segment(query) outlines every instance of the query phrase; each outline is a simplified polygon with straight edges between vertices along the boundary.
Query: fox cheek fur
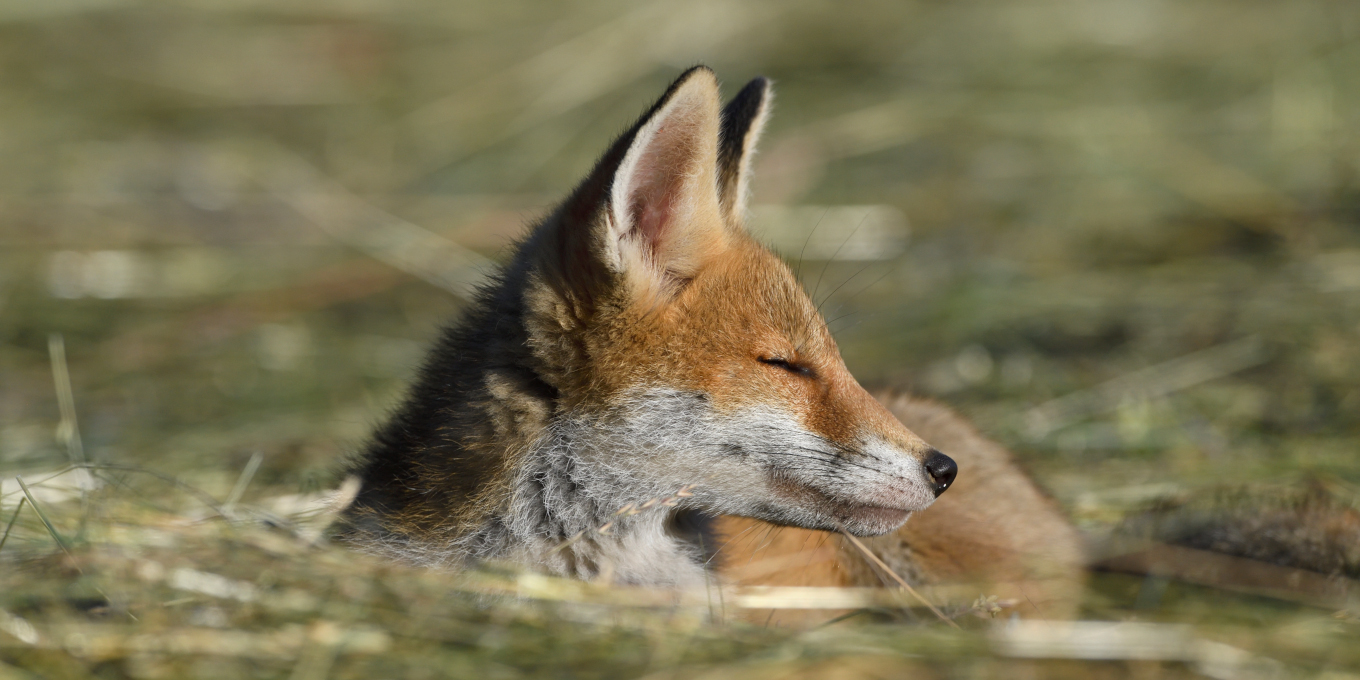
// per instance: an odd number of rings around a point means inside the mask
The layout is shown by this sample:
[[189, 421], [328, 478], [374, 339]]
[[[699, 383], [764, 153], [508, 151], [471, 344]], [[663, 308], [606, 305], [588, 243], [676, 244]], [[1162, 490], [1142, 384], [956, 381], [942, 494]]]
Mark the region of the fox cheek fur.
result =
[[[706, 552], [701, 535], [679, 525], [675, 514], [738, 515], [786, 525], [870, 535], [893, 531], [951, 484], [956, 470], [953, 462], [921, 441], [861, 388], [847, 372], [821, 317], [784, 264], [743, 232], [751, 153], [769, 108], [769, 82], [757, 78], [721, 112], [716, 79], [699, 66], [683, 74], [648, 112], [614, 144], [575, 192], [522, 243], [514, 259], [435, 348], [404, 407], [375, 436], [359, 472], [366, 485], [347, 515], [353, 542], [423, 563], [457, 563], [472, 559], [507, 559], [572, 576], [593, 577], [607, 562], [618, 580], [657, 584], [692, 582], [701, 574]], [[618, 508], [669, 495], [688, 485], [694, 490], [675, 510], [616, 517]], [[611, 522], [615, 530], [562, 547], [564, 540]]]

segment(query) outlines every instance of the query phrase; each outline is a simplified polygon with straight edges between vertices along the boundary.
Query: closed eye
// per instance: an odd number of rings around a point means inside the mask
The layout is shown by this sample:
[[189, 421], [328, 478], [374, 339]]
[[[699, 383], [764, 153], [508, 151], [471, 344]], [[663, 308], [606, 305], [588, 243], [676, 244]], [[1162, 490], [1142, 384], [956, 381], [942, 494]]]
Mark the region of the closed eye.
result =
[[757, 360], [764, 364], [782, 369], [790, 373], [804, 377], [815, 377], [815, 371], [809, 366], [778, 357], [761, 357]]

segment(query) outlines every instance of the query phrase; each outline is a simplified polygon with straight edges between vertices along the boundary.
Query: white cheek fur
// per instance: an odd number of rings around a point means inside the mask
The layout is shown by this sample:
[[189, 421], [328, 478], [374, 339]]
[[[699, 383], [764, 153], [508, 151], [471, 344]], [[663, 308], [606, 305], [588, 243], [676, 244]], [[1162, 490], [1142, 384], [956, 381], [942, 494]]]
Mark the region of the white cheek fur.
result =
[[[814, 508], [804, 507], [774, 492], [773, 474], [833, 498], [911, 510], [923, 509], [933, 499], [919, 462], [874, 436], [852, 456], [838, 455], [832, 445], [802, 427], [793, 417], [768, 407], [748, 408], [734, 414], [717, 414], [703, 395], [672, 390], [638, 389], [603, 411], [561, 415], [526, 456], [526, 463], [515, 477], [509, 504], [481, 529], [441, 545], [393, 541], [369, 543], [370, 550], [422, 564], [452, 566], [472, 560], [508, 560], [530, 564], [552, 573], [590, 579], [608, 571], [617, 582], [677, 586], [701, 584], [704, 575], [701, 552], [667, 531], [668, 511], [659, 507], [621, 518], [617, 513], [624, 506], [672, 496], [681, 488], [693, 487], [693, 496], [680, 500], [680, 505], [713, 514], [738, 514], [760, 517], [776, 511], [785, 522], [814, 524], [829, 521]], [[583, 531], [583, 538], [560, 547]], [[597, 531], [612, 522], [607, 535]]]

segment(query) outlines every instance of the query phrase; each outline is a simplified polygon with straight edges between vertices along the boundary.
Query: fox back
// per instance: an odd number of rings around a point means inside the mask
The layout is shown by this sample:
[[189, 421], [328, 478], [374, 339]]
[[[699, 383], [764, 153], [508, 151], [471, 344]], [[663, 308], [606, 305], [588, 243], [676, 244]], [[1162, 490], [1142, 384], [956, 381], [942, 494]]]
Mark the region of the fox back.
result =
[[698, 66], [688, 71], [607, 151], [582, 183], [520, 243], [512, 260], [438, 341], [404, 404], [376, 434], [357, 470], [364, 487], [346, 514], [349, 540], [370, 550], [425, 564], [457, 566], [475, 560], [508, 560], [560, 575], [592, 579], [607, 571], [616, 581], [654, 586], [698, 583], [714, 550], [710, 519], [726, 514], [785, 526], [869, 536], [893, 532], [951, 485], [958, 467], [903, 425], [851, 377], [821, 316], [784, 263], [743, 229], [752, 153], [770, 107], [770, 83], [756, 78], [723, 109], [713, 72]]

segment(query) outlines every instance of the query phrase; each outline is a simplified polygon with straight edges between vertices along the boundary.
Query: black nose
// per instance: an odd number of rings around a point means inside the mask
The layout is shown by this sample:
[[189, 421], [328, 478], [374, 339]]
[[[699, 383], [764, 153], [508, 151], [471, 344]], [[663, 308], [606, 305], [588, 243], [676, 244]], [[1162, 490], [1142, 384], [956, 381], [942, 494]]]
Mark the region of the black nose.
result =
[[954, 460], [936, 450], [932, 450], [924, 462], [924, 467], [932, 482], [936, 498], [951, 486], [957, 474], [958, 468]]

